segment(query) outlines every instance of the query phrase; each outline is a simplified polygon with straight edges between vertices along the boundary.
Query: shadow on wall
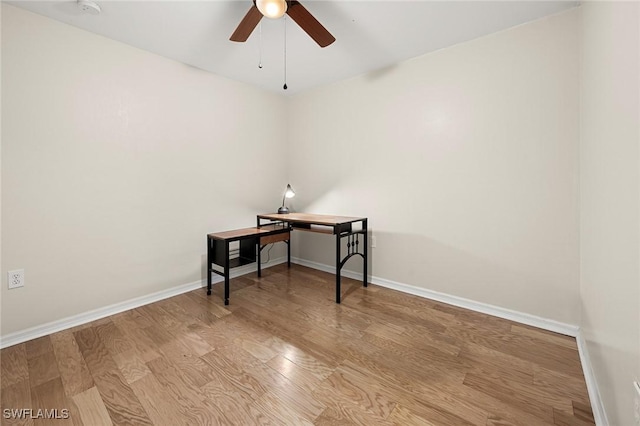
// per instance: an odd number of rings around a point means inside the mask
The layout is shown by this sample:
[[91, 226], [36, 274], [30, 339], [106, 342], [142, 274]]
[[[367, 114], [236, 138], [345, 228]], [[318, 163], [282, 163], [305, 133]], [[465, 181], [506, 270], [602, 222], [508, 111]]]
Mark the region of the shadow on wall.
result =
[[398, 68], [398, 64], [397, 63], [395, 64], [389, 65], [371, 72], [365, 75], [365, 78], [370, 81], [374, 81], [386, 77], [386, 76], [391, 74]]

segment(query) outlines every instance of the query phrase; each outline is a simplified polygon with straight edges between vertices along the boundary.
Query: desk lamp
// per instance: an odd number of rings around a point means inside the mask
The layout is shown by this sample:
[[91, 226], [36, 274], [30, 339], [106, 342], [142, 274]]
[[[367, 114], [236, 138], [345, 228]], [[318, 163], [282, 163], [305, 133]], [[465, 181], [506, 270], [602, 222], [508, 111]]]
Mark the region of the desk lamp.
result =
[[285, 202], [286, 198], [291, 198], [295, 196], [295, 193], [291, 187], [288, 183], [283, 197], [283, 199], [282, 206], [278, 209], [278, 213], [281, 214], [287, 214], [289, 213], [289, 209], [285, 206]]

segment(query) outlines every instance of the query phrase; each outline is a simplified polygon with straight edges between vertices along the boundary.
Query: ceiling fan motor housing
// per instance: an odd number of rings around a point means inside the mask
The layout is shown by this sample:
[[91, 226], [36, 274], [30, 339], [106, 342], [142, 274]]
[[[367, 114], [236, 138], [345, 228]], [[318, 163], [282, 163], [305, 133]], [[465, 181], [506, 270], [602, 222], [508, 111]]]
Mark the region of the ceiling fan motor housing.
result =
[[259, 3], [269, 3], [274, 2], [282, 7], [282, 13], [274, 18], [282, 17], [285, 13], [295, 22], [321, 47], [325, 47], [331, 44], [335, 41], [335, 37], [297, 0], [254, 0], [254, 3], [247, 13], [241, 21], [230, 38], [231, 41], [240, 42], [245, 42], [263, 17], [265, 12], [262, 11]]

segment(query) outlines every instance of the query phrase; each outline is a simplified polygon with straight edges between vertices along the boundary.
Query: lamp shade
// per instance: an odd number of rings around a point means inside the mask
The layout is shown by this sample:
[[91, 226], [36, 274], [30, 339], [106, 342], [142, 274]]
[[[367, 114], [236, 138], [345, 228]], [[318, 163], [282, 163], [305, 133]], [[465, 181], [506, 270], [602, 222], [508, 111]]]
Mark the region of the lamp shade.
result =
[[290, 184], [288, 184], [284, 195], [285, 195], [286, 198], [293, 198], [295, 195], [295, 193], [291, 187]]
[[274, 19], [281, 18], [285, 13], [287, 9], [287, 4], [286, 0], [256, 0], [255, 4], [258, 9], [265, 17]]
[[291, 184], [287, 184], [287, 186], [285, 192], [283, 196], [282, 206], [278, 209], [278, 213], [283, 214], [287, 214], [289, 213], [289, 209], [285, 206], [285, 201], [287, 198], [291, 198], [295, 196], [295, 192], [290, 185]]

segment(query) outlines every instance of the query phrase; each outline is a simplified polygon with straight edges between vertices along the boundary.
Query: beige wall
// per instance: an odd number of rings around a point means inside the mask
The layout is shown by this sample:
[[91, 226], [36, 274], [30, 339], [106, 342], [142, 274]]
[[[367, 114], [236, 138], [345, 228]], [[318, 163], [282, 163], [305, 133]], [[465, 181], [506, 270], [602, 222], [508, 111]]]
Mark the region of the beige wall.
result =
[[580, 166], [581, 172], [581, 274], [582, 328], [606, 413], [611, 425], [631, 425], [635, 423], [633, 417], [633, 380], [640, 380], [640, 307], [639, 242], [640, 212], [639, 208], [640, 78], [639, 56], [640, 52], [640, 9], [638, 3], [587, 2], [582, 5], [581, 122]]
[[[274, 210], [286, 182], [284, 160], [279, 154], [285, 146], [285, 99], [19, 9], [2, 3], [2, 290], [2, 335], [204, 278], [205, 233], [255, 224], [255, 212]], [[26, 287], [7, 291], [6, 270], [25, 268]]]
[[[578, 11], [574, 10], [404, 62], [393, 67], [295, 96], [289, 105], [289, 141], [291, 180], [298, 193], [293, 204], [298, 210], [368, 216], [377, 240], [371, 272], [373, 276], [445, 293], [575, 325], [579, 324], [578, 239]], [[331, 242], [321, 236], [299, 235], [296, 256], [332, 266]], [[356, 271], [359, 261], [347, 265]]]

